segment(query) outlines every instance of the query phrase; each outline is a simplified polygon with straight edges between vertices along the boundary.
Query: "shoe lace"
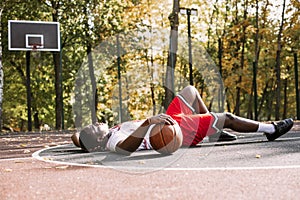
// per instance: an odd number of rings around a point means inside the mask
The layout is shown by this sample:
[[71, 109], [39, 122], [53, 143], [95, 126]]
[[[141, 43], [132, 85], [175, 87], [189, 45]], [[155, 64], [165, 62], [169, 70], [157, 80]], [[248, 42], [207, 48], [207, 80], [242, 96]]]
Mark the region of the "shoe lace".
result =
[[285, 121], [281, 121], [277, 123], [277, 128], [279, 131], [290, 127], [292, 124], [289, 120], [283, 120]]

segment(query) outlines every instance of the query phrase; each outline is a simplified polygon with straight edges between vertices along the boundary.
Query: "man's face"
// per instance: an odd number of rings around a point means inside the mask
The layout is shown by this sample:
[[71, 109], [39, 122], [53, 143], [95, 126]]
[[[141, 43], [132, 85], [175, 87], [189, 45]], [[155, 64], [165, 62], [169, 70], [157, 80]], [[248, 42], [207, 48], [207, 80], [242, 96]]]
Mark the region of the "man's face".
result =
[[97, 151], [98, 149], [105, 148], [105, 142], [107, 137], [105, 137], [108, 133], [109, 132], [108, 125], [104, 123], [95, 123], [97, 124], [92, 124], [87, 126], [81, 130], [79, 138], [80, 144], [80, 145], [83, 149], [89, 151], [87, 152]]
[[95, 130], [96, 128], [95, 132], [97, 133], [98, 141], [100, 142], [105, 136], [109, 131], [109, 128], [107, 124], [105, 123], [96, 123], [94, 126]]

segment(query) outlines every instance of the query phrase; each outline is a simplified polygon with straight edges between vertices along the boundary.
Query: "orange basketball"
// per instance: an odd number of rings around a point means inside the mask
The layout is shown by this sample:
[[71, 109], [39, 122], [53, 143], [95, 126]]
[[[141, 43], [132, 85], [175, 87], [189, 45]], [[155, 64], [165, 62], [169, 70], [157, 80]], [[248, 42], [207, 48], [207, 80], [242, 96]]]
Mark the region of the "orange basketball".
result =
[[181, 130], [178, 124], [171, 125], [163, 124], [157, 124], [151, 129], [150, 134], [150, 142], [153, 149], [162, 154], [171, 154], [177, 150], [181, 147], [183, 138]]

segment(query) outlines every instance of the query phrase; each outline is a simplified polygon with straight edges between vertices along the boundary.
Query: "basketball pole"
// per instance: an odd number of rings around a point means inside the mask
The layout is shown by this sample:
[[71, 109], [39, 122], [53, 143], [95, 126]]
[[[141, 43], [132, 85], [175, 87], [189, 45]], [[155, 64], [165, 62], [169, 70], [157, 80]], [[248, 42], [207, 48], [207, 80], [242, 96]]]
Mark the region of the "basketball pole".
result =
[[31, 109], [31, 88], [30, 83], [31, 85], [30, 72], [30, 57], [31, 51], [29, 50], [27, 51], [26, 52], [26, 79], [27, 95], [27, 107], [28, 127], [28, 131], [32, 131], [32, 126]]

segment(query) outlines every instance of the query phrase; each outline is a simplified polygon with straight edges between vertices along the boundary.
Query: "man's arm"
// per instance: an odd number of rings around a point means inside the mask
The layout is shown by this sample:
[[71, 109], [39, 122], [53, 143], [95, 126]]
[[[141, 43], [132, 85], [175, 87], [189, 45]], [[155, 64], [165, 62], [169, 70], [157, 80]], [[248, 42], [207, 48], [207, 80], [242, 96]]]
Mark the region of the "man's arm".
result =
[[146, 134], [148, 129], [149, 129], [150, 125], [154, 124], [158, 124], [162, 123], [172, 125], [176, 123], [169, 115], [164, 114], [161, 114], [154, 116], [147, 119], [143, 122], [141, 126], [140, 126], [128, 137], [124, 140], [118, 143], [116, 147], [116, 151], [119, 153], [126, 155], [130, 155], [133, 152], [139, 147], [143, 140]]

